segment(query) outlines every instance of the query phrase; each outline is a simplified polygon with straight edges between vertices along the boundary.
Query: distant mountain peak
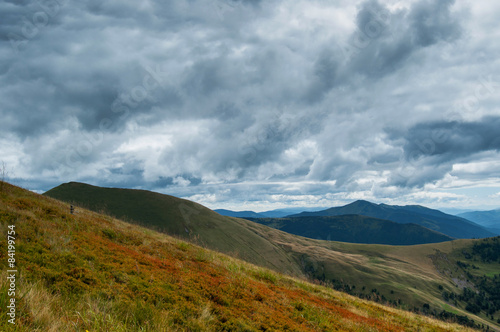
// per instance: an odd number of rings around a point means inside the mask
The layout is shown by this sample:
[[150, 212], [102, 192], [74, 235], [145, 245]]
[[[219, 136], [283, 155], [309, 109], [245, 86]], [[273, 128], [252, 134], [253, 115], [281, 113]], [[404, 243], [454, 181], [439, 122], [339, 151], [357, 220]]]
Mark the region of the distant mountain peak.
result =
[[375, 203], [373, 203], [369, 201], [365, 200], [357, 200], [349, 204], [347, 204], [347, 206], [351, 205], [364, 206], [379, 206]]
[[482, 238], [496, 235], [483, 227], [468, 220], [459, 217], [446, 214], [438, 210], [431, 209], [418, 205], [410, 205], [402, 206], [382, 204], [377, 204], [364, 200], [358, 200], [344, 206], [330, 208], [325, 210], [314, 212], [295, 214], [288, 217], [332, 216], [353, 214], [388, 220], [404, 224], [409, 223], [413, 223], [433, 230], [447, 235], [454, 238]]

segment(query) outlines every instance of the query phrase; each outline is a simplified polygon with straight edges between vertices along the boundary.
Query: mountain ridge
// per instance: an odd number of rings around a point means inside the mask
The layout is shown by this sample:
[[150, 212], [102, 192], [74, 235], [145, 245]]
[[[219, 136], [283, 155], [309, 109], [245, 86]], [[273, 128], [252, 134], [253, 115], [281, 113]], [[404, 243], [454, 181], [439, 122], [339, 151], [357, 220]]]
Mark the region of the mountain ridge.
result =
[[317, 211], [321, 210], [323, 208], [309, 208], [304, 207], [300, 208], [287, 208], [277, 209], [259, 212], [251, 211], [238, 211], [223, 209], [215, 209], [214, 211], [222, 215], [227, 216], [243, 218], [282, 218], [295, 213]]
[[343, 215], [339, 216], [324, 216], [304, 217], [282, 218], [246, 218], [249, 220], [277, 229], [293, 234], [303, 236], [314, 239], [355, 243], [398, 245], [410, 245], [441, 242], [454, 240], [455, 239], [443, 234], [412, 223], [406, 224], [401, 224], [391, 221], [357, 215]]
[[265, 215], [257, 212], [251, 211], [235, 211], [224, 209], [217, 209], [213, 210], [213, 211], [218, 213], [224, 216], [232, 217], [245, 218], [261, 218], [265, 217]]
[[496, 227], [500, 228], [500, 209], [493, 209], [495, 210], [479, 211], [472, 211], [459, 214], [457, 215], [463, 218], [468, 219], [479, 224], [483, 226], [490, 227]]
[[343, 206], [330, 208], [325, 210], [314, 212], [305, 212], [288, 216], [288, 217], [323, 216], [335, 216], [347, 214], [357, 214], [375, 218], [383, 219], [401, 223], [414, 223], [419, 225], [455, 238], [482, 238], [495, 236], [495, 234], [472, 222], [466, 219], [446, 214], [438, 210], [431, 209], [418, 205], [396, 206], [398, 205], [377, 204], [362, 200], [359, 200]]

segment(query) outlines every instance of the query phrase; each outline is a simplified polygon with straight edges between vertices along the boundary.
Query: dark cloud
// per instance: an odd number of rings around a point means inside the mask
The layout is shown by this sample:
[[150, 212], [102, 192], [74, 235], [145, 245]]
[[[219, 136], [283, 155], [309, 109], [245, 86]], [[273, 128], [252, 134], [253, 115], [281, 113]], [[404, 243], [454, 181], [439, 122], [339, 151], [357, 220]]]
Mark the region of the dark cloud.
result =
[[[499, 49], [487, 34], [498, 25], [489, 13], [484, 27], [475, 13], [485, 13], [481, 3], [469, 15], [463, 4], [452, 1], [418, 0], [407, 6], [375, 0], [339, 3], [316, 1], [177, 0], [140, 3], [125, 1], [81, 1], [43, 0], [39, 2], [0, 2], [0, 153], [19, 174], [12, 177], [24, 185], [40, 191], [72, 179], [96, 184], [161, 190], [204, 200], [264, 200], [268, 202], [297, 198], [313, 204], [323, 204], [325, 199], [369, 198], [376, 194], [396, 197], [404, 191], [439, 181], [454, 172], [453, 164], [470, 162], [480, 152], [497, 154], [499, 140], [494, 130], [499, 126], [495, 85], [484, 86], [472, 109], [460, 109], [458, 118], [468, 122], [443, 121], [441, 114], [473, 98], [478, 75], [491, 75], [494, 82], [500, 74], [494, 66]], [[478, 179], [463, 167], [459, 176]], [[497, 7], [488, 4], [491, 14], [500, 11]], [[488, 169], [480, 172], [485, 179]]]
[[350, 65], [350, 70], [372, 77], [382, 77], [395, 71], [403, 66], [404, 62], [421, 49], [435, 44], [439, 42], [451, 42], [457, 40], [461, 35], [462, 28], [459, 20], [450, 12], [454, 1], [441, 1], [437, 0], [416, 2], [409, 10], [391, 11], [376, 0], [363, 2], [356, 17], [357, 30], [351, 35], [347, 48]]
[[411, 127], [405, 137], [406, 142], [404, 146], [405, 155], [407, 160], [420, 157], [424, 158], [434, 156], [439, 156], [441, 161], [452, 161], [459, 158], [468, 156], [485, 151], [493, 150], [500, 151], [500, 117], [485, 117], [479, 121], [469, 122], [443, 122], [421, 123]]
[[413, 33], [412, 40], [414, 44], [426, 47], [437, 43], [441, 41], [453, 41], [460, 37], [462, 33], [462, 28], [460, 24], [460, 20], [452, 14], [450, 9], [456, 0], [428, 0], [416, 3], [413, 8], [409, 16], [411, 27], [411, 32]]
[[325, 93], [327, 93], [337, 84], [339, 65], [334, 53], [331, 49], [324, 49], [314, 64], [313, 79], [306, 95], [306, 100], [310, 103], [315, 103], [321, 101]]
[[[413, 126], [406, 132], [402, 133], [405, 142], [403, 146], [404, 158], [400, 163], [400, 169], [393, 172], [390, 183], [400, 186], [422, 187], [426, 184], [435, 182], [451, 172], [455, 163], [466, 163], [479, 161], [477, 156], [486, 152], [494, 153], [500, 151], [500, 135], [498, 131], [500, 124], [500, 117], [487, 116], [478, 121], [471, 122], [445, 121], [425, 123], [419, 123]], [[483, 178], [488, 175], [493, 176], [494, 170], [490, 168], [481, 170]], [[401, 137], [392, 132], [391, 139], [397, 140]], [[477, 178], [478, 174], [471, 174], [471, 178]]]

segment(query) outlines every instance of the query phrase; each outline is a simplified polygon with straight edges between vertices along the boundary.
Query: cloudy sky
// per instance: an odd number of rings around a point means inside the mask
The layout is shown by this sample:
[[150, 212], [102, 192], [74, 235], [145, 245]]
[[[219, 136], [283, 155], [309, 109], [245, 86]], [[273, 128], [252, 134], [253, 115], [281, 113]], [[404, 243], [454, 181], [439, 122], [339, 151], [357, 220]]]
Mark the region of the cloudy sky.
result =
[[79, 181], [102, 186], [148, 189], [190, 199], [212, 208], [264, 210], [292, 206], [334, 206], [361, 199], [392, 204], [422, 204], [432, 207], [499, 208], [500, 200], [500, 3], [491, 1], [437, 0], [394, 1], [260, 0], [214, 0], [78, 1], [56, 0], [26, 1], [0, 1], [0, 160], [4, 162], [10, 182], [41, 193], [64, 182]]

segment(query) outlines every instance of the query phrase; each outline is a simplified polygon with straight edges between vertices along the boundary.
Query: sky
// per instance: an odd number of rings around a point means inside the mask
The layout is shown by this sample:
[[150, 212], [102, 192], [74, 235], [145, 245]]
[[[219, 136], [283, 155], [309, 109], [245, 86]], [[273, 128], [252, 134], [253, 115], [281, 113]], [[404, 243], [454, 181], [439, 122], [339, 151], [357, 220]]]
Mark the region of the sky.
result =
[[73, 1], [61, 0], [17, 1], [0, 1], [0, 158], [7, 181], [40, 193], [65, 182], [78, 181], [100, 186], [145, 189], [190, 199], [211, 208], [260, 211], [288, 207], [332, 207], [362, 199], [385, 204], [419, 204], [435, 208], [488, 209], [500, 206], [500, 2], [437, 0], [392, 1], [260, 0], [217, 0]]

